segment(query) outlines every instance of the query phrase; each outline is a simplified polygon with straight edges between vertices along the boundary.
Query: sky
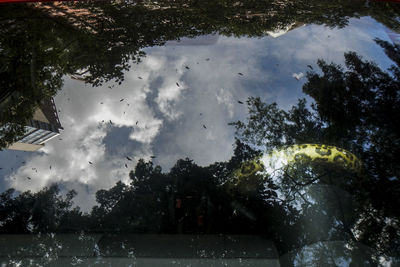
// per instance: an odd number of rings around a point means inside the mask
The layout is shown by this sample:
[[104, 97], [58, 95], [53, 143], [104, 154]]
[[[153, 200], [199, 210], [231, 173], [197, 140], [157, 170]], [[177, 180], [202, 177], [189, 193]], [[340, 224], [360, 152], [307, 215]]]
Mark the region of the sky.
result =
[[317, 71], [316, 59], [343, 64], [343, 52], [356, 51], [365, 58], [375, 61], [385, 69], [390, 65], [390, 61], [372, 39], [376, 37], [390, 41], [383, 26], [368, 17], [360, 19], [351, 19], [348, 27], [341, 29], [332, 29], [315, 25], [304, 25], [276, 38], [268, 36], [261, 38], [238, 38], [219, 36], [205, 36], [193, 41], [169, 42], [167, 46], [146, 48], [146, 56], [141, 64], [132, 66], [125, 74], [125, 80], [120, 86], [110, 83], [97, 88], [65, 76], [63, 88], [54, 98], [64, 130], [37, 152], [25, 152], [6, 150], [0, 153], [0, 192], [12, 187], [21, 191], [31, 190], [35, 192], [52, 183], [59, 183], [63, 192], [73, 189], [79, 192], [74, 202], [87, 212], [95, 203], [94, 193], [98, 190], [111, 188], [117, 181], [129, 182], [129, 173], [141, 157], [149, 161], [154, 156], [153, 162], [168, 171], [178, 159], [189, 157], [198, 165], [205, 166], [217, 161], [227, 161], [233, 155], [234, 129], [228, 122], [246, 119], [248, 108], [237, 101], [245, 102], [249, 96], [259, 96], [267, 103], [276, 102], [282, 109], [289, 109], [301, 97], [306, 97], [301, 91], [309, 64]]

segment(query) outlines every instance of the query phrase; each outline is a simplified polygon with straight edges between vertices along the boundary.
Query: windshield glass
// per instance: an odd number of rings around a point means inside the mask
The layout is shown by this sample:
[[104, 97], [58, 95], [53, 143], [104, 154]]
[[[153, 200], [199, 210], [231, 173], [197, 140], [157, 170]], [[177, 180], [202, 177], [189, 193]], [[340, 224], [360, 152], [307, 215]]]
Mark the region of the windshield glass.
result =
[[400, 126], [400, 4], [388, 1], [290, 0], [230, 1], [116, 1], [6, 3], [0, 5], [0, 259], [2, 266], [67, 266], [71, 265], [154, 266], [396, 266], [400, 263], [399, 186]]

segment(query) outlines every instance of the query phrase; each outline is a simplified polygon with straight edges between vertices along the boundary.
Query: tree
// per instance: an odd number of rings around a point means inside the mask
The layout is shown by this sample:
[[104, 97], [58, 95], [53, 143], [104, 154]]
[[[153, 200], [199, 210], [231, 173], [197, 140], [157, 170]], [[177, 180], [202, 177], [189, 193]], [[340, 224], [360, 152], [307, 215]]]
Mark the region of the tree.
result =
[[[395, 63], [388, 71], [381, 70], [375, 63], [364, 60], [354, 52], [345, 53], [346, 69], [334, 63], [328, 64], [322, 60], [317, 61], [322, 73], [311, 72], [307, 74], [307, 81], [303, 87], [303, 91], [314, 99], [311, 111], [306, 108], [304, 100], [300, 100], [298, 104], [288, 111], [280, 110], [276, 104], [265, 104], [258, 98], [248, 98], [249, 116], [246, 124], [240, 121], [230, 124], [235, 126], [238, 138], [247, 144], [268, 151], [296, 143], [317, 143], [337, 146], [355, 152], [363, 163], [364, 172], [360, 174], [351, 173], [319, 163], [299, 162], [286, 168], [279, 178], [279, 186], [284, 194], [292, 200], [299, 196], [305, 208], [298, 224], [304, 227], [305, 223], [300, 220], [309, 218], [305, 214], [321, 208], [304, 199], [304, 190], [311, 184], [326, 184], [338, 187], [352, 194], [356, 201], [355, 212], [349, 218], [340, 207], [333, 209], [340, 211], [337, 215], [331, 214], [331, 221], [339, 223], [340, 227], [333, 227], [354, 243], [360, 242], [375, 249], [377, 255], [389, 257], [398, 249], [400, 228], [398, 219], [399, 215], [396, 209], [399, 205], [399, 170], [396, 161], [400, 154], [400, 133], [396, 126], [399, 122], [400, 106], [399, 62], [396, 52], [399, 48], [381, 40], [376, 40]], [[303, 231], [305, 240], [309, 240], [311, 234]], [[325, 213], [331, 209], [324, 208], [321, 212]], [[329, 203], [334, 204], [335, 197]], [[327, 217], [320, 213], [318, 217]], [[318, 195], [313, 195], [313, 202]], [[341, 201], [338, 194], [336, 201]]]
[[0, 195], [0, 216], [1, 224], [0, 231], [3, 233], [48, 233], [60, 231], [62, 229], [67, 230], [63, 227], [68, 224], [67, 229], [71, 231], [78, 221], [68, 221], [70, 214], [81, 215], [79, 208], [72, 208], [73, 204], [72, 200], [76, 194], [75, 190], [67, 193], [65, 198], [61, 196], [57, 184], [52, 186], [43, 188], [41, 191], [33, 194], [29, 191], [24, 192], [17, 195], [14, 189], [9, 189]]

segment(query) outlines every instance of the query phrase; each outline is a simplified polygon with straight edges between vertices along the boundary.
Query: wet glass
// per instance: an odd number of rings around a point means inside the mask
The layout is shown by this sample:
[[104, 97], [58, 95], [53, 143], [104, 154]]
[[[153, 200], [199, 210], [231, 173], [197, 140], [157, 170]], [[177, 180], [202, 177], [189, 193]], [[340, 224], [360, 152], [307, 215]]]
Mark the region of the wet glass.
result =
[[39, 2], [0, 5], [0, 261], [3, 266], [90, 266], [94, 265], [131, 266], [397, 266], [400, 261], [399, 183], [400, 131], [400, 3], [384, 1], [297, 0], [293, 1], [121, 1]]

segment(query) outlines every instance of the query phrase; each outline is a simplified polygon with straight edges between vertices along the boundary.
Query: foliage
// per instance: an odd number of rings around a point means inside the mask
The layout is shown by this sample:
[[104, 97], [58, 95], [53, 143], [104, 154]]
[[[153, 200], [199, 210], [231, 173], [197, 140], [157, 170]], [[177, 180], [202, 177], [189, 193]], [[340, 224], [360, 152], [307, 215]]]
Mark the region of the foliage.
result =
[[305, 187], [311, 184], [327, 184], [334, 185], [352, 194], [357, 201], [355, 208], [357, 217], [347, 222], [335, 216], [337, 221], [342, 221], [342, 232], [355, 242], [361, 242], [375, 249], [379, 255], [390, 255], [398, 249], [399, 241], [397, 237], [400, 232], [397, 207], [399, 206], [399, 167], [396, 160], [400, 155], [400, 133], [398, 129], [400, 109], [399, 61], [396, 51], [400, 48], [381, 40], [375, 41], [385, 49], [388, 56], [396, 63], [386, 71], [379, 68], [375, 63], [364, 60], [354, 52], [345, 53], [345, 68], [333, 63], [329, 64], [322, 60], [317, 61], [322, 73], [310, 72], [306, 75], [308, 80], [303, 87], [303, 91], [313, 98], [312, 111], [307, 108], [303, 99], [289, 111], [280, 110], [275, 103], [269, 104], [264, 103], [258, 98], [248, 98], [249, 116], [246, 123], [239, 121], [231, 124], [236, 127], [238, 137], [248, 145], [270, 151], [285, 145], [296, 143], [312, 142], [338, 146], [354, 152], [363, 162], [364, 172], [361, 176], [349, 173], [340, 173], [336, 170], [320, 164], [306, 165], [299, 163], [286, 169], [279, 179], [281, 187], [289, 200], [294, 200], [297, 195], [310, 208], [317, 207], [304, 198]]
[[[65, 197], [61, 196], [57, 184], [52, 186], [43, 188], [42, 190], [36, 193], [32, 193], [29, 191], [17, 194], [14, 189], [8, 189], [0, 195], [1, 202], [0, 211], [1, 228], [0, 229], [1, 233], [40, 233], [50, 233], [62, 229], [74, 227], [80, 225], [78, 220], [82, 220], [82, 214], [77, 207], [72, 209], [73, 203], [72, 199], [76, 196], [76, 192], [72, 190], [67, 193]], [[74, 221], [74, 218], [79, 219]]]
[[0, 6], [0, 66], [0, 149], [17, 140], [23, 133], [23, 126], [26, 120], [32, 118], [33, 113], [42, 100], [53, 96], [61, 89], [63, 76], [67, 75], [95, 86], [99, 86], [110, 80], [120, 84], [124, 81], [124, 72], [128, 70], [132, 64], [140, 63], [145, 54], [142, 50], [147, 47], [162, 45], [169, 40], [178, 40], [183, 37], [192, 38], [206, 34], [216, 34], [239, 37], [258, 37], [265, 36], [267, 32], [286, 29], [312, 23], [332, 27], [345, 27], [350, 17], [371, 16], [392, 28], [396, 28], [396, 19], [398, 15], [398, 5], [359, 1], [344, 2], [338, 0], [329, 2], [316, 0], [308, 1], [294, 1], [281, 4], [270, 1], [168, 1], [154, 3], [146, 1], [132, 2], [90, 2], [48, 4], [4, 5]]

